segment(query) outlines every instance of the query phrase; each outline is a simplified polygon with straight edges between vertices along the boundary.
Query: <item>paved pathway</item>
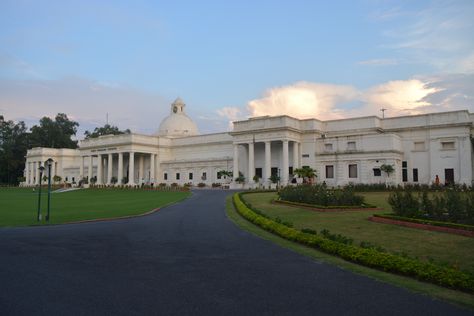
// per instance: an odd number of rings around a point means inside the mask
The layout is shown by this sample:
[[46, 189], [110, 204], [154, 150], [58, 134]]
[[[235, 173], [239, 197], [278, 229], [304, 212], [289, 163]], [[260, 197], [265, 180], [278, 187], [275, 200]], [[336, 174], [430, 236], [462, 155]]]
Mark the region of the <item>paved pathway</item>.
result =
[[315, 315], [473, 315], [468, 311], [419, 295], [316, 261], [275, 245], [239, 229], [225, 215], [224, 202], [227, 191], [210, 191], [198, 190], [190, 199], [145, 217], [117, 221], [30, 228], [0, 229], [0, 314], [5, 315], [117, 315], [151, 314], [254, 315], [302, 314]]

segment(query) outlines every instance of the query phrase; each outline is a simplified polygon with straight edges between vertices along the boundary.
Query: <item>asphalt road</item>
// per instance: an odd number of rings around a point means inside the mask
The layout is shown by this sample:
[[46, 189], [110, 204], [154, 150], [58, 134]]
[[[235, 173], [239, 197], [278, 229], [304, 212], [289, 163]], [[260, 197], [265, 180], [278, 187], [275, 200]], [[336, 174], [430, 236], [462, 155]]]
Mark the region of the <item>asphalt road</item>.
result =
[[229, 191], [195, 191], [193, 196], [184, 202], [165, 208], [150, 216], [105, 222], [39, 227], [0, 229], [0, 315], [132, 315], [136, 314], [179, 315], [199, 314], [206, 315], [449, 315], [473, 315], [470, 311], [358, 275], [314, 260], [278, 246], [239, 229], [225, 216], [225, 197]]

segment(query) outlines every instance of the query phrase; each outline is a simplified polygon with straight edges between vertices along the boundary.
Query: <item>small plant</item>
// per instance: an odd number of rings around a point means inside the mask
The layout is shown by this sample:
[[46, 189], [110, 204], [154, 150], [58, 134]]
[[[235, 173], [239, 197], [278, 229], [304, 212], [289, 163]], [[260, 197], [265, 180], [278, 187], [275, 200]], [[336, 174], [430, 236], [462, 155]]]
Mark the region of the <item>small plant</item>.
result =
[[200, 182], [200, 184], [199, 182], [197, 186], [200, 188], [202, 188], [206, 187], [206, 184], [202, 182]]
[[312, 183], [314, 177], [316, 177], [316, 170], [308, 166], [304, 166], [301, 168], [297, 168], [293, 171], [297, 176], [306, 180], [310, 183]]
[[[54, 175], [52, 179], [54, 183], [57, 183], [62, 181], [62, 177], [57, 175]], [[86, 179], [87, 178], [83, 178], [82, 180]]]
[[245, 183], [245, 178], [242, 172], [239, 171], [239, 175], [235, 180], [236, 182], [241, 184]]
[[272, 174], [269, 179], [271, 182], [275, 184], [279, 182], [280, 181], [280, 177], [276, 174]]
[[111, 179], [111, 182], [114, 186], [118, 181], [117, 177], [114, 177], [114, 175]]
[[254, 175], [253, 177], [253, 181], [256, 183], [259, 183], [260, 177], [258, 175]]

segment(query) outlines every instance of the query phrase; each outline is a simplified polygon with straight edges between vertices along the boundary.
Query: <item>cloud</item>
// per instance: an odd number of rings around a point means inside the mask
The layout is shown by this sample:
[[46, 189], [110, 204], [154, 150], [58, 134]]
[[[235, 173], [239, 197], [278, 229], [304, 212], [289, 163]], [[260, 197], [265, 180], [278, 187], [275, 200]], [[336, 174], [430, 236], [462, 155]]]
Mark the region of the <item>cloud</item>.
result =
[[[403, 11], [399, 8], [387, 9], [385, 13], [376, 12], [374, 16], [390, 17], [389, 22], [384, 18], [378, 19], [379, 26], [382, 30], [382, 34], [386, 42], [383, 47], [390, 49], [395, 53], [403, 58], [405, 63], [429, 65], [437, 72], [460, 72], [465, 73], [469, 69], [474, 72], [470, 58], [474, 53], [474, 43], [472, 36], [474, 29], [474, 1], [434, 1], [420, 9], [414, 10], [410, 7]], [[463, 63], [467, 60], [468, 65], [463, 68]]]
[[340, 117], [342, 115], [335, 108], [336, 104], [342, 104], [350, 102], [357, 98], [359, 93], [354, 87], [347, 85], [341, 85], [318, 83], [312, 83], [303, 81], [289, 85], [270, 89], [265, 92], [263, 97], [248, 102], [247, 108], [252, 116], [275, 115], [287, 115], [299, 118], [310, 118], [319, 117], [327, 119]]
[[429, 108], [432, 104], [425, 100], [426, 97], [440, 90], [440, 88], [427, 86], [427, 83], [417, 79], [410, 79], [408, 80], [402, 80], [390, 81], [373, 87], [364, 92], [363, 97], [363, 101], [365, 101], [365, 106], [358, 110], [363, 114], [374, 113], [383, 108], [387, 109], [390, 113], [398, 115], [407, 114], [417, 114]]
[[[261, 98], [249, 101], [247, 107], [250, 116], [279, 115], [287, 115], [299, 118], [315, 118], [323, 120], [375, 115], [380, 116], [382, 107], [387, 110], [386, 115], [390, 116], [411, 115], [432, 112], [466, 109], [474, 112], [474, 74], [467, 74], [449, 75], [444, 74], [436, 76], [429, 76], [390, 81], [371, 87], [365, 90], [359, 90], [352, 86], [304, 82], [297, 82], [290, 85], [277, 87], [266, 90]], [[221, 115], [233, 120], [236, 114], [245, 111], [238, 108], [227, 108], [221, 111]]]
[[60, 112], [65, 113], [72, 119], [78, 121], [81, 125], [77, 136], [81, 139], [84, 131], [105, 124], [107, 112], [111, 124], [124, 128], [129, 128], [133, 131], [152, 134], [157, 129], [162, 118], [169, 114], [169, 102], [160, 96], [131, 88], [98, 82], [76, 77], [68, 77], [57, 80], [0, 80], [0, 106], [6, 118], [16, 120], [24, 120], [31, 124], [37, 124], [40, 117], [47, 116], [53, 117]]

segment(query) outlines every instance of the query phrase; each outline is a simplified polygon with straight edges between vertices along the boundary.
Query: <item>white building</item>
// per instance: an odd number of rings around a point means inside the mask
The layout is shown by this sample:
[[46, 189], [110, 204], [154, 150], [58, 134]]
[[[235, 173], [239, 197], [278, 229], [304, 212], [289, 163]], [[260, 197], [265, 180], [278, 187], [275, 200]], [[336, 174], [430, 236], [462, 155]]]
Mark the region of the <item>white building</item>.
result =
[[[308, 165], [317, 171], [317, 181], [336, 186], [351, 183], [379, 183], [388, 181], [395, 184], [410, 183], [432, 183], [438, 174], [441, 183], [450, 182], [472, 184], [474, 176], [473, 144], [474, 126], [474, 115], [466, 110], [380, 119], [374, 116], [325, 121], [314, 119], [302, 120], [287, 116], [257, 117], [235, 122], [233, 132], [200, 135], [196, 125], [185, 113], [185, 104], [179, 97], [171, 106], [171, 113], [161, 123], [156, 135], [129, 134], [104, 136], [80, 141], [79, 149], [33, 148], [27, 152], [24, 185], [36, 185], [39, 181], [38, 167], [49, 158], [53, 158], [52, 174], [61, 176], [63, 181], [73, 184], [84, 178], [90, 179], [96, 176], [97, 184], [112, 184], [114, 179], [126, 179], [126, 184], [191, 183], [195, 185], [202, 182], [207, 185], [231, 181], [218, 177], [218, 170], [233, 171], [234, 180], [242, 171], [248, 186], [255, 186], [254, 176], [259, 175], [261, 184], [268, 184], [271, 173], [280, 175], [282, 185], [293, 181], [293, 169]], [[388, 179], [380, 169], [381, 164], [392, 164], [396, 170]]]

